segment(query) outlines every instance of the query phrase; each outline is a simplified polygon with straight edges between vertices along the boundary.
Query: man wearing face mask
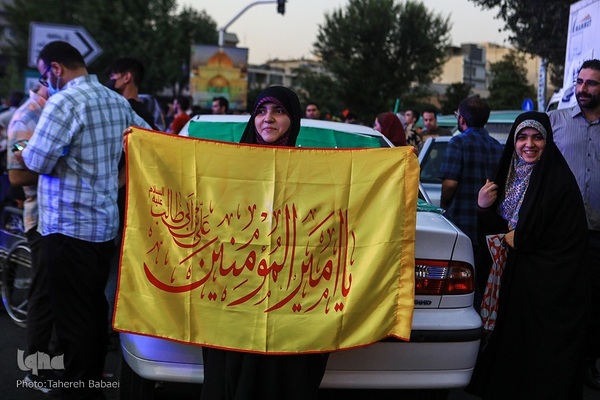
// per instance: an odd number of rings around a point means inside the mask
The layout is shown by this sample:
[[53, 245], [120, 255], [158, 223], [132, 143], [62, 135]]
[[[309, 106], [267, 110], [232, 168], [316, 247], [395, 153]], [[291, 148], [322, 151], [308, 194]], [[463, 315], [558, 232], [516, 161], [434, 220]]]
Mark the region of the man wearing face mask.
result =
[[[13, 153], [30, 140], [41, 115], [44, 106], [48, 98], [47, 87], [40, 85], [30, 91], [28, 100], [15, 111], [8, 127], [8, 137], [7, 168], [10, 184], [14, 187], [22, 187], [25, 197], [23, 208], [23, 223], [28, 245], [31, 252], [31, 262], [32, 278], [28, 295], [27, 322], [26, 340], [27, 344], [27, 355], [35, 355], [38, 351], [51, 355], [56, 354], [51, 338], [53, 329], [54, 318], [50, 307], [46, 282], [47, 278], [46, 265], [39, 255], [41, 236], [37, 229], [38, 222], [37, 189], [38, 176], [25, 168]], [[38, 371], [38, 374], [28, 373], [23, 380], [31, 383], [34, 388], [46, 393], [49, 389], [46, 385], [48, 379], [52, 379], [53, 375], [45, 371]]]
[[135, 112], [147, 122], [154, 130], [158, 130], [155, 124], [151, 113], [139, 99], [139, 89], [144, 77], [145, 69], [141, 61], [132, 57], [123, 57], [114, 61], [109, 70], [109, 79], [107, 86], [126, 98]]
[[56, 333], [60, 349], [64, 350], [64, 371], [59, 384], [49, 393], [50, 397], [74, 399], [104, 399], [101, 385], [107, 339], [107, 304], [104, 292], [110, 260], [115, 249], [113, 240], [117, 234], [119, 221], [117, 208], [118, 164], [122, 151], [122, 131], [132, 125], [150, 128], [148, 124], [134, 112], [125, 98], [102, 85], [95, 75], [89, 75], [83, 57], [75, 48], [66, 42], [56, 41], [46, 45], [39, 54], [37, 63], [41, 84], [48, 87], [49, 97], [33, 135], [21, 154], [25, 167], [38, 174], [38, 205], [39, 215], [38, 230], [41, 234], [40, 255], [47, 267], [47, 281], [50, 303], [55, 320]]
[[[122, 95], [129, 103], [133, 110], [151, 126], [153, 130], [160, 130], [155, 124], [153, 116], [143, 103], [139, 100], [139, 88], [143, 81], [145, 69], [141, 61], [132, 57], [123, 57], [115, 60], [109, 69], [109, 80], [107, 83], [107, 87]], [[119, 227], [119, 232], [115, 240], [115, 245], [117, 249], [121, 247], [121, 241], [124, 224], [125, 202], [125, 155], [123, 152], [119, 165], [119, 189], [118, 196], [119, 218], [120, 222]], [[109, 274], [105, 292], [109, 306], [108, 315], [108, 322], [112, 319], [117, 280], [119, 260], [119, 252], [116, 251], [111, 261]], [[118, 335], [109, 328], [110, 340], [110, 348], [116, 348], [118, 343]]]

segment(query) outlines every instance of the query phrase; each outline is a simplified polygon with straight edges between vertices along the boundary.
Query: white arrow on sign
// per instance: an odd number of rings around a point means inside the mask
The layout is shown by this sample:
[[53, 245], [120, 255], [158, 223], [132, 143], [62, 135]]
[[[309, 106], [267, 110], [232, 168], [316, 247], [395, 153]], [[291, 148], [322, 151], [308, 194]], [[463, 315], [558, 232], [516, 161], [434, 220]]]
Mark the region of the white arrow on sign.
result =
[[87, 66], [103, 52], [101, 48], [90, 35], [85, 28], [78, 26], [63, 25], [33, 22], [30, 24], [28, 65], [31, 67], [37, 67], [37, 59], [40, 52], [45, 45], [54, 41], [64, 41], [70, 44], [78, 50], [82, 55]]

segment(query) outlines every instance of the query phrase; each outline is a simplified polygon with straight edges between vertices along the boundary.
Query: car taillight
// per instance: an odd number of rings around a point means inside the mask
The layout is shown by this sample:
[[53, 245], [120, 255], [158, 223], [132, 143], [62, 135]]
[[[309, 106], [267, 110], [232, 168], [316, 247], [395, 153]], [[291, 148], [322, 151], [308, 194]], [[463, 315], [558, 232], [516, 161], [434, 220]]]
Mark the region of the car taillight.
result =
[[415, 259], [415, 295], [448, 295], [467, 294], [473, 292], [474, 282], [474, 275], [473, 268], [470, 264], [463, 262], [451, 261], [427, 260]]

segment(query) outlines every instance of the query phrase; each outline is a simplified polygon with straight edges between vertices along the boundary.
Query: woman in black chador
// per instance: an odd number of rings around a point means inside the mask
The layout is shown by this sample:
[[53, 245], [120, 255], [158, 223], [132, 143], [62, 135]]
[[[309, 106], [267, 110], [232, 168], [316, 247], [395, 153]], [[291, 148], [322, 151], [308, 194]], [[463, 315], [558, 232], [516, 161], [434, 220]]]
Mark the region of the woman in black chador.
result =
[[[317, 398], [318, 389], [325, 370], [328, 354], [275, 355], [267, 355], [209, 348], [204, 347], [203, 351], [204, 365], [204, 381], [201, 400], [311, 400]], [[241, 143], [271, 146], [294, 146], [299, 133], [302, 110], [297, 95], [286, 87], [276, 86], [264, 89], [257, 97], [250, 119], [241, 138]]]
[[588, 268], [583, 261], [586, 242], [587, 226], [583, 202], [573, 174], [554, 142], [552, 129], [546, 113], [528, 112], [519, 116], [514, 123], [509, 136], [494, 179], [482, 187], [478, 198], [480, 234], [506, 233], [505, 242], [508, 246], [508, 255], [501, 283], [496, 325], [479, 357], [468, 391], [485, 399], [525, 399], [562, 400], [582, 398], [582, 359], [590, 291]]

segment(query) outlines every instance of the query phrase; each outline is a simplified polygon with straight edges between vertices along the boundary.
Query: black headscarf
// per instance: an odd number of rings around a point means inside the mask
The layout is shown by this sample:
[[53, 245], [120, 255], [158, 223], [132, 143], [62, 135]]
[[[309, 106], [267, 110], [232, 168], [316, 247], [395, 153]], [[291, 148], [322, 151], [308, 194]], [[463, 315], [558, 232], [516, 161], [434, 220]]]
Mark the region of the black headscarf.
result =
[[287, 138], [287, 142], [279, 145], [285, 146], [294, 147], [300, 130], [300, 121], [302, 114], [300, 102], [294, 91], [282, 86], [271, 86], [261, 91], [257, 97], [253, 107], [251, 116], [241, 138], [240, 143], [256, 144], [260, 142], [257, 139], [257, 133], [255, 127], [255, 118], [258, 107], [264, 103], [269, 102], [274, 102], [284, 108], [291, 121], [290, 128], [286, 134]]
[[[292, 355], [266, 355], [203, 347], [204, 369], [204, 380], [201, 399], [227, 398], [231, 397], [247, 399], [256, 398], [267, 399], [295, 398], [310, 399], [317, 398], [318, 389], [327, 365], [328, 353], [323, 353]], [[260, 92], [253, 107], [251, 116], [239, 143], [258, 144], [255, 120], [257, 108], [263, 103], [274, 102], [285, 110], [291, 121], [290, 129], [282, 136], [287, 138], [284, 143], [268, 143], [268, 145], [276, 145], [294, 147], [299, 133], [302, 110], [297, 95], [289, 89], [281, 86], [267, 87]], [[264, 385], [263, 381], [270, 381], [269, 385]]]
[[[534, 167], [519, 211], [514, 237], [515, 249], [510, 249], [502, 277], [496, 326], [485, 349], [480, 355], [471, 383], [467, 390], [484, 398], [555, 398], [560, 399], [575, 398], [570, 390], [576, 388], [583, 352], [589, 302], [589, 271], [584, 259], [587, 237], [587, 225], [582, 197], [573, 174], [554, 141], [552, 128], [547, 114], [536, 112], [527, 112], [520, 115], [514, 123], [498, 166], [494, 181], [499, 186], [497, 199], [493, 207], [478, 211], [481, 234], [492, 234], [508, 231], [507, 222], [498, 213], [498, 206], [504, 196], [506, 183], [515, 150], [514, 140], [517, 128], [524, 120], [537, 120], [547, 133], [544, 151]], [[488, 254], [488, 266], [492, 264]]]

